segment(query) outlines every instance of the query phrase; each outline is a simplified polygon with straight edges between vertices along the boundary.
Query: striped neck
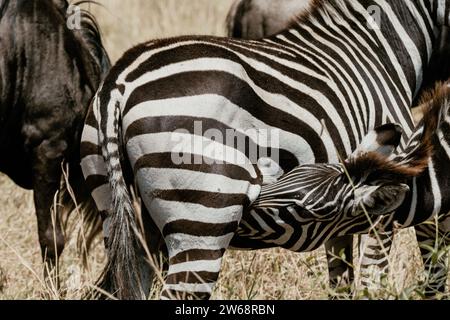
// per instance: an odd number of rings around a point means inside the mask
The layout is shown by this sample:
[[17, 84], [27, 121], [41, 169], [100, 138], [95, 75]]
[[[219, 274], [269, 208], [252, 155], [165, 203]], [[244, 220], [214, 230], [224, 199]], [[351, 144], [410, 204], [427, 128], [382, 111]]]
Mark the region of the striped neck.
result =
[[423, 68], [428, 64], [437, 35], [436, 22], [432, 16], [436, 14], [428, 0], [398, 0], [394, 1], [380, 0], [329, 0], [325, 1], [316, 1], [309, 11], [302, 14], [289, 30], [282, 32], [278, 37], [293, 35], [318, 38], [321, 43], [323, 37], [327, 41], [335, 42], [337, 46], [341, 46], [356, 39], [367, 43], [367, 47], [377, 48], [377, 55], [391, 75], [411, 101], [417, 95], [423, 80]]

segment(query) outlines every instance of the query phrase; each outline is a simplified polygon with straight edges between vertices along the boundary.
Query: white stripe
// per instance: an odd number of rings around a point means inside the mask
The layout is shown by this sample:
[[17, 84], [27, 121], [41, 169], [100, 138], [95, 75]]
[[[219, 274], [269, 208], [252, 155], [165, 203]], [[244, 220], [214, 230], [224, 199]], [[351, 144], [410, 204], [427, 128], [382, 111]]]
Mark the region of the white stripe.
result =
[[433, 1], [438, 1], [437, 12], [437, 22], [445, 26], [448, 21], [445, 16], [445, 11], [447, 0], [435, 0]]
[[406, 227], [411, 225], [416, 215], [417, 205], [418, 196], [417, 183], [417, 178], [413, 178], [413, 188], [411, 192], [412, 192], [412, 199], [410, 209], [407, 220], [403, 226]]
[[98, 130], [95, 128], [89, 125], [85, 124], [84, 126], [82, 135], [81, 140], [83, 142], [87, 142], [91, 143], [95, 145], [99, 145], [99, 139]]
[[97, 188], [91, 193], [94, 200], [99, 211], [107, 211], [111, 209], [111, 203], [112, 199], [111, 194], [111, 190], [109, 184], [105, 184]]
[[90, 175], [99, 175], [108, 176], [106, 165], [102, 155], [90, 155], [89, 156], [85, 156], [81, 161], [81, 165], [84, 176], [86, 180]]
[[[438, 133], [439, 142], [446, 153], [448, 158], [450, 158], [450, 147], [448, 143], [446, 138], [443, 133], [442, 130], [439, 130]], [[449, 123], [450, 123], [447, 118], [446, 117], [446, 122]]]
[[176, 264], [171, 264], [169, 268], [169, 274], [174, 274], [182, 272], [210, 272], [214, 273], [219, 272], [221, 268], [222, 258], [215, 260], [200, 260], [187, 262]]
[[228, 248], [229, 245], [235, 233], [231, 233], [224, 236], [215, 237], [203, 236], [195, 236], [179, 233], [167, 235], [164, 239], [168, 249], [169, 257], [172, 258], [178, 254], [186, 251], [193, 250], [220, 250]]
[[430, 177], [431, 187], [434, 201], [433, 214], [434, 215], [439, 215], [441, 210], [442, 201], [442, 197], [439, 185], [434, 167], [434, 164], [432, 159], [430, 159], [428, 169]]

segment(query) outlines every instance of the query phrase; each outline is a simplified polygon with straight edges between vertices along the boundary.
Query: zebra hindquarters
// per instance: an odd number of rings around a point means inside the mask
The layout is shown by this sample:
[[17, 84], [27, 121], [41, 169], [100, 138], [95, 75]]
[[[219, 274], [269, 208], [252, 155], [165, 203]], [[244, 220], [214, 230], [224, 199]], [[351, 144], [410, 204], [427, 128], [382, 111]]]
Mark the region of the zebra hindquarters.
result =
[[417, 241], [418, 239], [426, 276], [425, 280], [423, 284], [424, 288], [424, 297], [428, 299], [437, 299], [445, 292], [447, 279], [449, 270], [449, 258], [448, 253], [450, 242], [450, 217], [446, 217], [448, 218], [436, 226], [436, 223], [431, 222], [415, 226]]
[[[81, 140], [80, 152], [81, 158], [81, 165], [86, 186], [95, 202], [98, 211], [103, 223], [103, 232], [105, 248], [108, 253], [109, 248], [108, 246], [111, 229], [111, 221], [110, 208], [112, 200], [110, 185], [108, 179], [107, 167], [102, 154], [102, 150], [99, 141], [99, 124], [97, 114], [95, 114], [93, 106], [91, 104], [86, 118]], [[153, 270], [145, 258], [144, 250], [138, 258], [140, 281], [139, 287], [141, 288], [144, 297], [146, 297], [150, 291], [153, 278]], [[116, 293], [111, 280], [103, 275], [98, 284], [101, 289], [112, 295]], [[103, 293], [91, 292], [87, 294], [87, 298], [107, 298]], [[147, 243], [147, 247], [152, 248], [151, 244]], [[145, 228], [145, 232], [149, 231]]]
[[242, 167], [228, 163], [210, 163], [196, 164], [188, 162], [175, 162], [170, 159], [172, 152], [164, 153], [159, 147], [166, 148], [167, 144], [148, 141], [144, 145], [153, 145], [153, 152], [144, 153], [136, 162], [135, 169], [138, 188], [147, 209], [163, 236], [168, 252], [169, 264], [168, 273], [161, 297], [163, 299], [209, 299], [220, 272], [223, 256], [237, 230], [244, 209], [259, 192], [260, 186], [244, 179]]

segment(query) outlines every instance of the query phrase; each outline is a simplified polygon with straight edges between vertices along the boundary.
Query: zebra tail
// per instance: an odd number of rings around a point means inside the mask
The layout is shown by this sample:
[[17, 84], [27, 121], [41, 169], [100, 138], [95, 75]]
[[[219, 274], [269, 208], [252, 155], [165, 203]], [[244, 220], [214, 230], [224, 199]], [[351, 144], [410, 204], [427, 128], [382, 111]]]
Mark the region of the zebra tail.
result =
[[117, 298], [125, 300], [131, 300], [140, 299], [144, 296], [143, 291], [140, 287], [140, 281], [138, 256], [140, 248], [140, 244], [138, 236], [137, 220], [131, 197], [123, 174], [121, 162], [121, 150], [122, 140], [119, 133], [120, 120], [120, 103], [121, 97], [118, 91], [112, 93], [111, 98], [108, 103], [107, 113], [102, 115], [100, 124], [101, 130], [100, 134], [103, 156], [106, 163], [110, 186], [112, 194], [112, 210], [108, 215], [107, 246], [108, 262], [104, 270], [98, 286], [108, 292], [114, 293]]

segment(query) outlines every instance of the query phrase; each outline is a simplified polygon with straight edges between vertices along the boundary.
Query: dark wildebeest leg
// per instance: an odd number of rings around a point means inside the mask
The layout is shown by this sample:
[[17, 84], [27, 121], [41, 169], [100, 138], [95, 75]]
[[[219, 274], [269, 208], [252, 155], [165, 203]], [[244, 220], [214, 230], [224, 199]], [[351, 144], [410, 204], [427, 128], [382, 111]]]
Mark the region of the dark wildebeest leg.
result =
[[[39, 240], [45, 265], [44, 273], [46, 277], [53, 276], [57, 279], [58, 256], [62, 253], [64, 246], [64, 238], [58, 206], [52, 208], [56, 194], [60, 186], [62, 170], [61, 165], [63, 158], [63, 153], [67, 147], [66, 141], [61, 140], [45, 140], [32, 151], [33, 157], [33, 181], [34, 197], [38, 226], [38, 230]], [[55, 212], [54, 216], [51, 212]], [[55, 274], [52, 273], [56, 270]]]

